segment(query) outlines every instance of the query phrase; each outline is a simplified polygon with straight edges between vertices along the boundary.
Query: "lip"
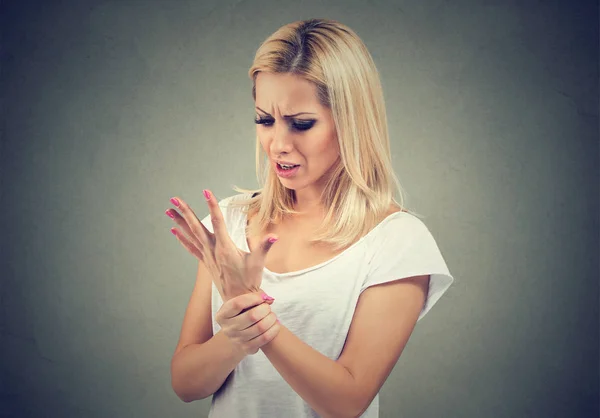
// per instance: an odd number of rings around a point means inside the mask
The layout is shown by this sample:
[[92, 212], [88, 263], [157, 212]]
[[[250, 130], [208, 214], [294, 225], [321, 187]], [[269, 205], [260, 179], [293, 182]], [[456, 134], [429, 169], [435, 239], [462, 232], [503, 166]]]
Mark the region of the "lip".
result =
[[279, 160], [275, 161], [276, 163], [286, 165], [298, 165], [298, 164], [286, 161], [282, 161]]
[[[279, 168], [279, 164], [275, 163], [275, 168], [276, 174], [280, 177], [287, 178], [295, 176], [298, 171], [301, 167], [300, 165], [299, 165], [292, 169], [288, 170], [284, 170]], [[281, 164], [285, 164], [287, 163], [283, 163]]]

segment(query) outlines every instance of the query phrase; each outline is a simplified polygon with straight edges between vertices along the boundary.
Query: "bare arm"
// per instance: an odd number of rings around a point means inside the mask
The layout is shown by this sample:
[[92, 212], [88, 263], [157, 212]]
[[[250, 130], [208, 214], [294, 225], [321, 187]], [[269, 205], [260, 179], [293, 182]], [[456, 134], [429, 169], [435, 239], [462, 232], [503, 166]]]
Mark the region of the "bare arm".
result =
[[212, 328], [211, 307], [212, 281], [202, 262], [199, 261], [196, 283], [186, 310], [181, 331], [180, 338], [171, 361], [171, 380], [173, 389], [180, 399], [187, 402], [206, 398], [218, 390], [237, 364], [245, 357], [245, 353], [236, 348], [226, 336], [220, 331], [213, 336]]
[[[214, 235], [199, 221], [189, 206], [180, 197], [170, 200], [180, 209], [182, 214], [172, 209], [167, 211], [184, 232], [172, 229], [183, 246], [199, 260], [196, 282], [184, 318], [179, 340], [171, 361], [171, 377], [173, 390], [185, 402], [206, 398], [218, 390], [239, 362], [248, 354], [255, 354], [261, 346], [272, 340], [279, 330], [274, 313], [270, 311], [271, 300], [263, 299], [262, 291], [246, 295], [248, 289], [256, 289], [262, 280], [262, 267], [266, 253], [273, 243], [270, 237], [266, 237], [259, 250], [247, 254], [238, 249], [229, 236], [225, 224], [225, 220], [217, 202], [211, 194], [205, 191], [209, 205], [211, 222], [215, 231]], [[223, 329], [213, 337], [211, 305], [213, 278], [217, 278], [215, 284], [228, 310], [242, 303], [242, 310], [229, 312], [230, 316], [218, 315], [215, 319]], [[225, 262], [226, 268], [219, 267]]]
[[305, 343], [284, 326], [276, 337], [261, 348], [267, 357], [281, 375], [295, 391], [302, 398], [322, 417], [356, 417], [362, 415], [384, 383], [404, 348], [412, 332], [425, 301], [429, 284], [429, 275], [413, 277], [373, 286], [364, 291], [359, 299], [343, 351], [337, 361], [332, 360]]
[[218, 390], [239, 362], [244, 358], [245, 354], [235, 349], [228, 338], [220, 331], [205, 343], [187, 345], [175, 353], [171, 364], [172, 376], [172, 386], [179, 398], [185, 402], [191, 402], [209, 397]]

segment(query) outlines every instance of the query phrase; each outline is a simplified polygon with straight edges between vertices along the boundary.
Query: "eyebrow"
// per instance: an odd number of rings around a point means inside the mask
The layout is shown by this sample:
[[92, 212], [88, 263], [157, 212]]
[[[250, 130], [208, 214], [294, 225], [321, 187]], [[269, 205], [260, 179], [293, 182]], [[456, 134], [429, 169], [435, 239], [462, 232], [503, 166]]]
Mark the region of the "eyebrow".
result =
[[[316, 115], [316, 113], [305, 112], [302, 112], [291, 115], [283, 115], [283, 118], [291, 118], [300, 115], [305, 114], [309, 114]], [[256, 110], [257, 109], [269, 116], [273, 116], [267, 112], [256, 106]]]

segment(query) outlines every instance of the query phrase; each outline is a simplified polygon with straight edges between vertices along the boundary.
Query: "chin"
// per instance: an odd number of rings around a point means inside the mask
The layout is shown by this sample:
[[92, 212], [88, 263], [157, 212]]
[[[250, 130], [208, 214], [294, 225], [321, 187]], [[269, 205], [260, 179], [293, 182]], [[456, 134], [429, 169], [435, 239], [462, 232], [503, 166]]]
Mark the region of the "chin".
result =
[[287, 189], [292, 190], [296, 190], [301, 189], [296, 185], [294, 185], [294, 182], [286, 180], [281, 180], [280, 178], [280, 184], [286, 188]]

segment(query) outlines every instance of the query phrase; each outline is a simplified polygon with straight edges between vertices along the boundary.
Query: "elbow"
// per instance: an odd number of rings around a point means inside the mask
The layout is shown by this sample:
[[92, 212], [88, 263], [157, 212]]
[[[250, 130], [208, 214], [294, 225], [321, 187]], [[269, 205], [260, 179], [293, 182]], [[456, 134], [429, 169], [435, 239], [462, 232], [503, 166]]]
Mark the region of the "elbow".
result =
[[333, 417], [356, 418], [360, 418], [368, 408], [369, 404], [365, 405], [357, 402], [354, 399], [349, 402], [344, 409], [337, 414], [331, 416]]
[[368, 400], [354, 392], [346, 397], [344, 401], [336, 404], [336, 408], [323, 413], [322, 416], [329, 418], [360, 418], [369, 407], [372, 399]]
[[209, 396], [198, 397], [186, 395], [180, 395], [178, 394], [179, 399], [185, 403], [190, 403], [194, 401], [201, 400], [206, 398]]
[[376, 394], [372, 396], [368, 396], [363, 393], [362, 394], [353, 396], [347, 403], [347, 407], [344, 415], [341, 416], [352, 418], [357, 418], [361, 417], [370, 406]]
[[340, 404], [339, 403], [340, 409], [330, 416], [334, 417], [355, 418], [360, 418], [369, 407], [377, 393], [376, 393], [371, 396], [365, 388], [355, 378], [348, 368], [346, 368], [351, 378], [351, 383], [349, 386], [345, 401]]
[[177, 380], [174, 375], [171, 380], [171, 385], [174, 392], [181, 401], [185, 403], [189, 403], [197, 400], [195, 396], [181, 384]]
[[348, 409], [347, 407], [341, 414], [335, 416], [337, 417], [358, 418], [360, 418], [362, 415], [366, 410], [368, 406], [368, 405], [364, 407], [360, 406], [356, 406], [352, 407], [352, 405], [348, 405]]
[[176, 383], [174, 379], [172, 379], [172, 388], [174, 392], [181, 401], [185, 403], [190, 403], [194, 401], [201, 400], [207, 398], [213, 394], [207, 394], [196, 392], [192, 392], [189, 387]]
[[175, 361], [172, 361], [171, 368], [171, 386], [173, 391], [182, 402], [189, 403], [198, 400], [204, 399], [212, 395], [212, 393], [204, 393], [204, 391], [199, 390], [198, 386], [189, 381], [189, 377], [185, 375], [184, 371], [179, 369]]
[[175, 390], [175, 392], [178, 397], [182, 402], [187, 403], [193, 402], [196, 399], [194, 399], [190, 396], [186, 394]]
[[342, 402], [341, 409], [334, 417], [360, 418], [365, 412], [368, 409], [377, 393], [371, 394], [366, 391], [364, 387], [361, 388], [359, 384], [353, 379], [353, 383], [352, 388], [345, 402]]
[[352, 405], [348, 404], [337, 411], [333, 411], [329, 413], [325, 413], [321, 415], [324, 418], [360, 418], [367, 408], [353, 407]]

